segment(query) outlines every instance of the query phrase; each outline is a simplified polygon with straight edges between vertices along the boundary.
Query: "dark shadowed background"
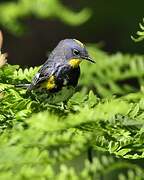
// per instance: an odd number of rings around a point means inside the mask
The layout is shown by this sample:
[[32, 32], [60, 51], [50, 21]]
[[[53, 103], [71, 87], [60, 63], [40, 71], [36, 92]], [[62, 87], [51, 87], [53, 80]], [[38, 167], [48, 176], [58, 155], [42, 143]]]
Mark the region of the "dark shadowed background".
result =
[[[52, 50], [61, 39], [68, 38], [75, 38], [80, 40], [86, 43], [100, 43], [103, 50], [113, 53], [117, 51], [121, 51], [125, 53], [143, 53], [144, 51], [143, 42], [137, 43], [133, 42], [130, 36], [135, 34], [139, 28], [137, 23], [142, 22], [143, 14], [144, 1], [142, 0], [133, 1], [129, 0], [125, 1], [118, 1], [112, 0], [108, 1], [104, 0], [78, 0], [80, 1], [63, 0], [62, 3], [70, 9], [77, 12], [86, 7], [90, 8], [92, 12], [91, 17], [84, 23], [80, 25], [76, 26], [72, 26], [68, 25], [61, 21], [55, 18], [41, 20], [37, 18], [33, 17], [26, 17], [21, 20], [23, 24], [27, 27], [27, 31], [20, 36], [16, 36], [11, 32], [1, 25], [0, 26], [4, 34], [4, 43], [3, 50], [8, 52], [9, 56], [9, 63], [14, 64], [19, 64], [27, 66], [34, 65], [40, 65], [46, 60], [46, 56], [48, 52]], [[2, 0], [0, 4], [7, 1]]]

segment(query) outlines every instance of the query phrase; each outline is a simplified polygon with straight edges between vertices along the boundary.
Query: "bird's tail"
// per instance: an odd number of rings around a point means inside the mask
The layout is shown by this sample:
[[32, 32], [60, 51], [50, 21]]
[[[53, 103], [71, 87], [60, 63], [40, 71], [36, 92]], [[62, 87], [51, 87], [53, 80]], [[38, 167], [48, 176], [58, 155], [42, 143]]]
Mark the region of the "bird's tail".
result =
[[31, 84], [19, 84], [14, 86], [19, 88], [21, 88], [19, 87], [29, 89]]

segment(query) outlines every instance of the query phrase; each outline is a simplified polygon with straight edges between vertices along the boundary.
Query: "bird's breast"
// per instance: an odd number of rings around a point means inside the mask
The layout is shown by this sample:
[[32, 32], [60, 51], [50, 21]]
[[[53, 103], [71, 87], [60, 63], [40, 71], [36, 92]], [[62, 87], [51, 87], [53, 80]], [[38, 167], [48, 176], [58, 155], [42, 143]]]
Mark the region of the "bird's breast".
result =
[[40, 84], [41, 88], [48, 90], [48, 91], [53, 93], [56, 92], [60, 91], [62, 88], [67, 86], [67, 87], [71, 86], [72, 87], [76, 87], [77, 85], [80, 74], [80, 70], [79, 67], [77, 68], [64, 67], [65, 68], [61, 68], [57, 70], [55, 74], [51, 76]]
[[61, 85], [62, 86], [73, 86], [75, 87], [77, 85], [80, 74], [80, 68], [78, 68], [80, 67], [76, 68], [72, 69], [74, 68], [65, 69], [60, 72], [59, 73], [57, 76], [57, 83]]

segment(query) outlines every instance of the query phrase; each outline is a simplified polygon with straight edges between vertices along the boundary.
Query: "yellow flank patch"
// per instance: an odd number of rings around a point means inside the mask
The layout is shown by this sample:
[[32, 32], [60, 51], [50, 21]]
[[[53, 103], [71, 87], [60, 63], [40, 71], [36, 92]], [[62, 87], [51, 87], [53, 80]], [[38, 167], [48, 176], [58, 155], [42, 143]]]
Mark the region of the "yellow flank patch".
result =
[[72, 68], [77, 68], [79, 65], [81, 61], [81, 59], [71, 59], [69, 62], [70, 66], [74, 67]]
[[74, 39], [75, 42], [79, 44], [83, 49], [84, 45], [84, 44], [78, 40], [76, 39]]
[[40, 87], [45, 88], [49, 90], [54, 89], [52, 88], [56, 87], [55, 80], [55, 78], [56, 77], [52, 76], [51, 77], [40, 85], [42, 86]]

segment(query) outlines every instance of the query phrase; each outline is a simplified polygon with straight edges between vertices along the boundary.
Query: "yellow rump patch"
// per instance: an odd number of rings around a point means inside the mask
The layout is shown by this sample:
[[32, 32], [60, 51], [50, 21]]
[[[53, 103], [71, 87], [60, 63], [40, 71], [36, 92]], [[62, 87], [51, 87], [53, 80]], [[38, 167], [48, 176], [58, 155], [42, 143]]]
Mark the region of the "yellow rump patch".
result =
[[77, 68], [79, 65], [81, 61], [81, 59], [71, 59], [69, 62], [70, 66], [74, 67], [72, 68]]
[[75, 42], [79, 44], [83, 49], [84, 45], [84, 44], [78, 40], [76, 39], [74, 39]]
[[40, 87], [45, 88], [49, 90], [54, 89], [52, 88], [56, 87], [55, 80], [55, 78], [56, 77], [52, 76], [51, 77], [40, 85], [42, 86]]

